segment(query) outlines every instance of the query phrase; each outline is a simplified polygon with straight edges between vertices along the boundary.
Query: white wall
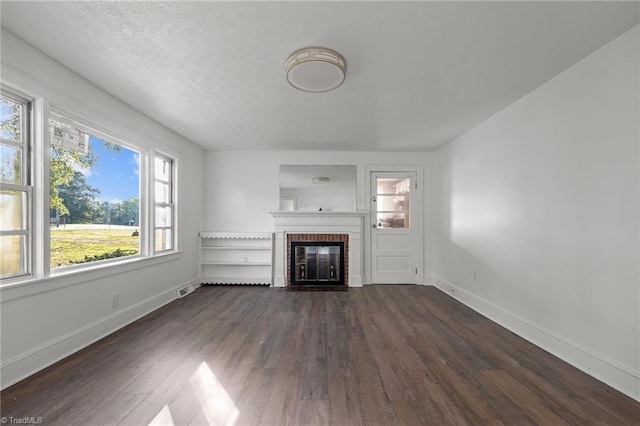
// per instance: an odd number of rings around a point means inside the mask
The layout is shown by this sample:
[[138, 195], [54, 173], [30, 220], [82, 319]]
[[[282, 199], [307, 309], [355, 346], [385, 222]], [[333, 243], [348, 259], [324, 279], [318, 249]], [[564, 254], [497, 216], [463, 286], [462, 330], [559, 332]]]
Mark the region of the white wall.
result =
[[[273, 230], [273, 217], [267, 212], [279, 209], [279, 165], [284, 164], [317, 165], [348, 164], [357, 165], [357, 210], [369, 210], [368, 202], [365, 198], [365, 185], [369, 184], [365, 172], [365, 165], [419, 165], [425, 169], [425, 175], [430, 175], [432, 153], [347, 152], [307, 152], [303, 151], [289, 152], [208, 151], [206, 155], [206, 181], [218, 183], [214, 185], [207, 185], [205, 199], [205, 227], [211, 231], [256, 232], [269, 232]], [[424, 219], [425, 238], [424, 243], [424, 267], [425, 275], [431, 275], [432, 233], [432, 220], [430, 206], [425, 206]], [[430, 191], [432, 186], [429, 181], [422, 188], [424, 200], [431, 199]], [[365, 217], [365, 224], [371, 223]]]
[[[2, 29], [2, 83], [36, 97], [36, 103], [46, 110], [53, 104], [142, 146], [151, 147], [178, 156], [179, 228], [182, 232], [181, 253], [160, 258], [142, 260], [92, 271], [37, 280], [24, 284], [1, 289], [1, 367], [3, 388], [48, 365], [174, 299], [176, 288], [197, 279], [198, 269], [198, 234], [203, 224], [203, 151], [199, 148], [124, 104], [44, 55], [11, 34]], [[42, 245], [48, 220], [48, 210], [36, 234], [36, 243]], [[120, 296], [120, 306], [111, 310], [111, 295], [117, 292]]]
[[435, 255], [436, 284], [442, 289], [532, 341], [633, 397], [640, 400], [639, 189], [639, 106], [638, 27], [635, 27], [436, 153], [438, 187], [437, 194], [437, 241]]

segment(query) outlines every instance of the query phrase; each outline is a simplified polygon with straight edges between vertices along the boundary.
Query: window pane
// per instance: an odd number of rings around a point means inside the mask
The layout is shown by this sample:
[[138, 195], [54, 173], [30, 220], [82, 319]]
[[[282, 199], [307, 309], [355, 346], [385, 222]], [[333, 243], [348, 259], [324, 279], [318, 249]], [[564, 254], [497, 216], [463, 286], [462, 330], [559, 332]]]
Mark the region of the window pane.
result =
[[139, 238], [137, 228], [128, 226], [85, 224], [64, 224], [51, 229], [51, 247], [50, 264], [51, 268], [63, 267], [97, 261], [135, 255], [139, 253]]
[[31, 234], [30, 229], [31, 225], [30, 180], [27, 172], [24, 168], [28, 161], [30, 126], [28, 118], [29, 104], [27, 100], [7, 94], [3, 92], [0, 97], [0, 184], [14, 185], [11, 189], [7, 188], [0, 188], [0, 230], [4, 231], [5, 235], [0, 236], [0, 274], [3, 278], [29, 274]]
[[387, 178], [377, 177], [377, 194], [404, 194], [410, 192], [410, 178]]
[[155, 179], [160, 180], [165, 182], [169, 182], [171, 177], [171, 160], [166, 159], [162, 157], [155, 157]]
[[172, 207], [162, 207], [156, 206], [155, 225], [157, 227], [168, 227], [172, 226]]
[[9, 236], [0, 236], [0, 252], [3, 254], [0, 257], [0, 274], [2, 278], [13, 276], [25, 275], [27, 272], [26, 262], [27, 256], [27, 237], [22, 235], [13, 235]]
[[410, 226], [408, 213], [377, 213], [377, 224], [378, 228], [409, 228]]
[[2, 190], [0, 193], [0, 230], [8, 231], [25, 230], [27, 227], [27, 193], [23, 191], [12, 191]]
[[0, 144], [0, 182], [15, 184], [22, 184], [21, 178], [22, 160], [22, 148], [4, 144]]
[[18, 103], [4, 96], [0, 96], [0, 137], [11, 141], [21, 143], [22, 141], [21, 135], [23, 122], [23, 112], [24, 108], [23, 104]]
[[155, 251], [161, 251], [168, 250], [172, 249], [173, 244], [172, 243], [172, 233], [171, 229], [156, 229], [155, 234]]
[[158, 154], [154, 159], [154, 175], [155, 181], [154, 185], [155, 197], [155, 237], [154, 250], [157, 252], [174, 249], [173, 241], [174, 235], [173, 213], [174, 211], [172, 187], [173, 189], [173, 174], [174, 160]]
[[51, 119], [49, 122], [49, 141], [51, 146], [65, 148], [79, 153], [85, 155], [87, 154], [91, 136], [84, 133], [79, 130], [68, 125]]
[[171, 203], [170, 194], [170, 184], [156, 181], [155, 184], [155, 203]]
[[377, 204], [377, 210], [381, 212], [400, 212], [407, 211], [409, 206], [409, 195], [393, 195], [391, 196], [378, 196], [376, 206]]
[[139, 254], [139, 154], [124, 146], [81, 131], [71, 126], [52, 121], [50, 166], [51, 172], [50, 204], [51, 222], [51, 268]]

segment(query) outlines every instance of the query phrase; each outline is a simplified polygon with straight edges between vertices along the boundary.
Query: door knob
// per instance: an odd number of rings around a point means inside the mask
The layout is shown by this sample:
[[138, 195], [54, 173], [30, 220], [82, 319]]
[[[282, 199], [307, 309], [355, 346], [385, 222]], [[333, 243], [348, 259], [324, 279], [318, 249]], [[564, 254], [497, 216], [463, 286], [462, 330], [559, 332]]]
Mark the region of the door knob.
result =
[[375, 228], [373, 229], [377, 228], [376, 224], [374, 224], [376, 223], [372, 224], [372, 228]]

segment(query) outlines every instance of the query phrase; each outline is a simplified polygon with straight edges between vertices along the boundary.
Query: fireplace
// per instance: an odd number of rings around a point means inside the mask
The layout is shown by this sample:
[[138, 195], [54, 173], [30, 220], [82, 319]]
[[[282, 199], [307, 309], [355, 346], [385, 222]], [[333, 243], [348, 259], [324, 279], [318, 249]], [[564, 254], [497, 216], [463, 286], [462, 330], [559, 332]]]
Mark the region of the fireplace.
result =
[[[288, 211], [275, 211], [270, 213], [274, 216], [274, 249], [273, 270], [275, 287], [287, 287], [291, 289], [343, 289], [362, 286], [362, 237], [364, 212], [348, 212], [326, 211], [310, 212]], [[321, 243], [320, 247], [327, 247], [342, 241], [342, 255], [340, 263], [340, 272], [341, 284], [292, 284], [292, 275], [295, 279], [296, 270], [291, 267], [292, 242]], [[334, 277], [336, 272], [337, 263], [334, 263]], [[304, 274], [308, 274], [307, 265]]]
[[311, 285], [315, 286], [344, 286], [345, 280], [344, 242], [340, 241], [292, 241], [290, 244], [290, 286], [297, 286]]
[[347, 286], [349, 274], [349, 234], [324, 234], [302, 233], [300, 234], [287, 234], [287, 251], [286, 256], [288, 268], [287, 285], [290, 289], [301, 288], [306, 286], [325, 287]]

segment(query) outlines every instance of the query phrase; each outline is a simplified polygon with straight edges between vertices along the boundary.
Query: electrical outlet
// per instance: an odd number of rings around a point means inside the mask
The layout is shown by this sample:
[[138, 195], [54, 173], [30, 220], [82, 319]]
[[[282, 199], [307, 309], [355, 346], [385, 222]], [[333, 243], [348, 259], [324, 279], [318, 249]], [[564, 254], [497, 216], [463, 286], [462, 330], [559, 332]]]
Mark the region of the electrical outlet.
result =
[[112, 296], [111, 308], [117, 308], [119, 305], [119, 293], [114, 293]]
[[473, 273], [473, 281], [477, 281], [477, 273], [475, 270]]

